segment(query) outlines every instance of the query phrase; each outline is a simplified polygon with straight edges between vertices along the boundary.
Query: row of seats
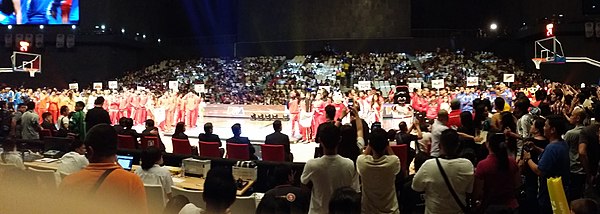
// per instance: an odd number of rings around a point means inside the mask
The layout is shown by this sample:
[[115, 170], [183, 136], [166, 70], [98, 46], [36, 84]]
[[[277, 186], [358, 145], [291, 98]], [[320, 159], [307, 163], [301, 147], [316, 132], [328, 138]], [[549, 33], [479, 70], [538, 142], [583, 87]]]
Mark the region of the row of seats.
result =
[[[193, 151], [194, 149], [191, 145], [189, 139], [178, 139], [172, 138], [172, 144], [173, 152], [171, 153], [186, 155], [198, 154], [201, 156], [218, 158], [222, 158], [223, 155], [219, 147], [219, 143], [215, 142], [199, 142], [199, 151]], [[285, 153], [283, 145], [271, 145], [263, 144], [261, 145], [262, 157], [264, 161], [285, 161]], [[249, 145], [245, 144], [226, 143], [226, 152], [227, 150], [226, 158], [240, 160], [250, 160], [249, 151]], [[136, 140], [134, 137], [127, 135], [118, 135], [118, 149], [135, 149]], [[141, 149], [145, 149], [151, 146], [158, 146], [157, 142], [159, 138], [151, 136], [143, 136], [140, 141], [141, 145]]]

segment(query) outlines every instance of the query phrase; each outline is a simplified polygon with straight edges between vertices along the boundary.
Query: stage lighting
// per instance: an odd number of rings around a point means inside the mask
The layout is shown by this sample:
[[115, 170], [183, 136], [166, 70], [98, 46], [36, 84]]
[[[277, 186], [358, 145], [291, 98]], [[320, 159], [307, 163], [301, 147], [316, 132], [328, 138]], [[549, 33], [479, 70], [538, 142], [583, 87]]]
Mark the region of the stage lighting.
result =
[[103, 30], [107, 29], [106, 28], [106, 26], [105, 25], [101, 25], [100, 29], [101, 28]]
[[123, 27], [121, 30], [122, 35], [123, 34], [125, 33], [125, 29]]
[[76, 25], [72, 25], [71, 28], [74, 30], [77, 28]]
[[490, 25], [490, 29], [492, 30], [496, 30], [498, 27], [499, 26], [495, 23], [493, 23]]
[[44, 25], [40, 25], [39, 28], [39, 29], [43, 30], [44, 29]]
[[146, 37], [145, 33], [142, 37], [143, 37], [144, 40]]
[[158, 41], [159, 44], [161, 41], [160, 37], [157, 41]]
[[257, 115], [254, 113], [252, 114], [250, 119], [252, 120], [250, 121], [254, 121], [257, 120]]
[[13, 27], [12, 25], [8, 25], [7, 27], [10, 31]]

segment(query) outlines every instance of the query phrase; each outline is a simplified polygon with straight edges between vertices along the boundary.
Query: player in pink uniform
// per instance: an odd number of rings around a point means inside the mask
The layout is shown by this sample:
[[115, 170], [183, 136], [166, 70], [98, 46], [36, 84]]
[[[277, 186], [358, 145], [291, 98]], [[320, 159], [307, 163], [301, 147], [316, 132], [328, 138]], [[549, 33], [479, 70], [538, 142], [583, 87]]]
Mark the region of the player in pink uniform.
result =
[[147, 96], [145, 91], [141, 91], [140, 94], [139, 98], [139, 102], [138, 107], [136, 111], [136, 119], [139, 123], [140, 124], [144, 124], [147, 119], [147, 109], [146, 107], [148, 100], [149, 97]]
[[114, 124], [118, 124], [119, 114], [119, 109], [120, 97], [117, 93], [113, 93], [109, 101], [110, 102], [109, 107], [109, 115], [112, 123]]
[[140, 110], [140, 93], [141, 92], [137, 91], [135, 92], [135, 96], [131, 97], [131, 104], [130, 104], [133, 110], [133, 113], [129, 115], [133, 118], [134, 122], [134, 125], [138, 125], [142, 123], [138, 117], [139, 116], [138, 114]]
[[292, 135], [293, 137], [296, 133], [296, 127], [297, 123], [299, 123], [299, 97], [297, 92], [293, 90], [290, 94], [290, 100], [288, 104], [288, 109], [290, 113], [290, 117], [292, 125], [291, 137]]

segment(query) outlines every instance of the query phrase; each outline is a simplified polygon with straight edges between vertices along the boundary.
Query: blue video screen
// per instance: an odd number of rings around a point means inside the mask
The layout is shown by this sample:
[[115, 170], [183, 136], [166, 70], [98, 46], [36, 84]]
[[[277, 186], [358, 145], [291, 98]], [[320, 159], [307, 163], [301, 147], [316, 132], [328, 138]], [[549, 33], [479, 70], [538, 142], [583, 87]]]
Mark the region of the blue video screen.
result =
[[0, 0], [0, 24], [5, 25], [77, 25], [79, 22], [79, 0]]

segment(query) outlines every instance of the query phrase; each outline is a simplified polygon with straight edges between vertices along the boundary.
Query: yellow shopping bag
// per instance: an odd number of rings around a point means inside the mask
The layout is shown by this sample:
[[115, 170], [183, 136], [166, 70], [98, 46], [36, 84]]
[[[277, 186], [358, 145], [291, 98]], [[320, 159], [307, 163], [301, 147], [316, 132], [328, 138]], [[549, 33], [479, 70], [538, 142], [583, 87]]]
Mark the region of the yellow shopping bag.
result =
[[570, 212], [568, 204], [564, 190], [561, 177], [558, 177], [554, 178], [548, 178], [547, 181], [548, 190], [552, 207], [553, 213], [556, 214], [570, 214]]

